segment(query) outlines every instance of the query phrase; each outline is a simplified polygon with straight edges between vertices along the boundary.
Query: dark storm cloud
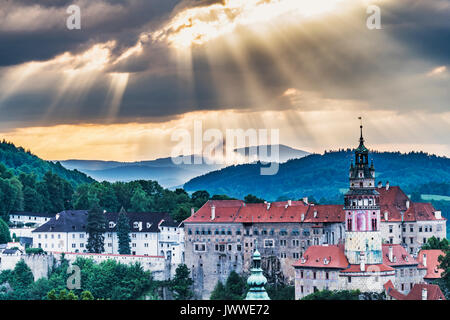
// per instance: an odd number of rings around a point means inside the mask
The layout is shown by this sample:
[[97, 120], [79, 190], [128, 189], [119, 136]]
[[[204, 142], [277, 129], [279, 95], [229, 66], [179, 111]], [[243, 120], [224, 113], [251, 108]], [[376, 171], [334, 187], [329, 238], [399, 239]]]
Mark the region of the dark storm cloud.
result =
[[[175, 0], [110, 0], [92, 1], [88, 0], [68, 1], [32, 1], [22, 0], [18, 1], [0, 0], [0, 18], [3, 18], [3, 24], [0, 20], [0, 43], [2, 47], [0, 54], [0, 66], [7, 66], [30, 61], [44, 61], [64, 52], [79, 52], [92, 43], [113, 40], [117, 40], [119, 49], [133, 45], [144, 28], [162, 22], [172, 10], [179, 1]], [[66, 10], [70, 4], [78, 4], [81, 9], [81, 30], [67, 30], [66, 21], [68, 17]]]
[[450, 0], [436, 0], [430, 1], [410, 0], [393, 2], [384, 6], [382, 12], [382, 18], [383, 24], [388, 28], [390, 33], [395, 39], [401, 43], [409, 46], [413, 51], [435, 60], [439, 64], [450, 64]]
[[[221, 39], [193, 49], [192, 66], [192, 78], [181, 78], [177, 72], [176, 62], [170, 59], [170, 51], [166, 43], [149, 40], [142, 43], [143, 51], [106, 68], [106, 72], [96, 80], [82, 98], [75, 95], [62, 98], [49, 114], [49, 106], [53, 105], [54, 86], [36, 91], [24, 87], [22, 91], [0, 102], [0, 117], [2, 122], [17, 122], [48, 125], [64, 123], [90, 122], [103, 123], [108, 110], [109, 72], [131, 73], [115, 122], [142, 121], [156, 117], [174, 117], [186, 112], [198, 110], [243, 109], [279, 110], [296, 107], [282, 94], [289, 88], [320, 93], [321, 98], [364, 101], [372, 108], [407, 112], [420, 109], [435, 112], [449, 111], [445, 101], [450, 101], [449, 79], [427, 79], [426, 74], [434, 67], [449, 64], [450, 13], [444, 5], [450, 1], [423, 2], [405, 0], [382, 8], [382, 30], [367, 30], [365, 22], [368, 15], [362, 7], [348, 19], [337, 17], [324, 21], [305, 23], [287, 30], [270, 30], [270, 52], [251, 31], [242, 31], [243, 44], [238, 53], [240, 61], [236, 58], [235, 48], [221, 44]], [[65, 27], [65, 8], [71, 1], [56, 1], [43, 1], [39, 10], [60, 9], [62, 24], [55, 27], [50, 21], [38, 22], [34, 29], [25, 23], [21, 28], [0, 28], [0, 65], [8, 66], [34, 60], [46, 61], [63, 52], [80, 53], [97, 43], [114, 40], [118, 43], [113, 53], [116, 57], [134, 45], [142, 33], [146, 34], [156, 30], [165, 20], [187, 7], [206, 6], [222, 1], [177, 1], [159, 0], [97, 1], [104, 4], [104, 9], [86, 13], [81, 31], [68, 31]], [[11, 8], [26, 8], [36, 1], [19, 0]], [[88, 7], [94, 2], [79, 1], [80, 5]], [[212, 58], [206, 49], [215, 46]], [[303, 110], [309, 110], [307, 105], [302, 105]]]

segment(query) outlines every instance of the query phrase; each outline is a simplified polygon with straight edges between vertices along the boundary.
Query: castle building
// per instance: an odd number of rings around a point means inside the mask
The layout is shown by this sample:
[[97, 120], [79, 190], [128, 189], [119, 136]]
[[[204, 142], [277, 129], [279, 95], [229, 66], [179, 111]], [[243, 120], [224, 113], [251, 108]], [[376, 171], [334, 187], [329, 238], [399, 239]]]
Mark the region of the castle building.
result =
[[[174, 264], [184, 263], [184, 232], [182, 226], [171, 218], [169, 214], [165, 213], [126, 213], [130, 226], [130, 243], [131, 255], [136, 256], [161, 256], [169, 260]], [[88, 233], [86, 229], [88, 213], [86, 210], [68, 210], [60, 213], [39, 227], [32, 231], [33, 243], [33, 247], [42, 249], [49, 252], [83, 253], [87, 252]], [[106, 226], [106, 230], [104, 234], [104, 254], [119, 254], [119, 244], [117, 232], [117, 224], [119, 213], [105, 213]]]
[[375, 184], [375, 166], [369, 159], [369, 151], [365, 146], [361, 126], [361, 136], [349, 172], [349, 189], [345, 196], [344, 204], [320, 205], [309, 203], [307, 197], [302, 200], [252, 204], [239, 200], [210, 200], [184, 221], [186, 262], [191, 271], [194, 282], [194, 290], [198, 298], [208, 299], [218, 280], [225, 282], [230, 272], [235, 271], [241, 274], [249, 274], [254, 249], [261, 253], [261, 264], [269, 283], [280, 282], [295, 285], [297, 298], [324, 288], [334, 289], [343, 288], [351, 289], [366, 286], [367, 291], [382, 291], [386, 282], [390, 280], [398, 292], [406, 294], [415, 284], [423, 280], [424, 266], [415, 260], [422, 245], [432, 236], [442, 239], [446, 237], [446, 219], [428, 203], [414, 203], [399, 187], [381, 183]]

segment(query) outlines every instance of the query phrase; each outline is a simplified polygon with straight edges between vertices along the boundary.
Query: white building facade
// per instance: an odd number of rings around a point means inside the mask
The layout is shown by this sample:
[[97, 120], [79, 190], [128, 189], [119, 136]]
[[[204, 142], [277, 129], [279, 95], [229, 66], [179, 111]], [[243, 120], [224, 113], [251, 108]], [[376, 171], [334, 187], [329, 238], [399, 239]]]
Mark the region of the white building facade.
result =
[[[126, 213], [130, 224], [130, 248], [132, 256], [161, 256], [171, 260], [172, 263], [177, 264], [184, 262], [184, 234], [182, 226], [176, 222], [166, 213]], [[87, 253], [88, 235], [86, 230], [88, 211], [79, 210], [77, 211], [63, 211], [46, 223], [32, 232], [33, 242], [33, 247], [37, 248], [41, 248], [45, 251], [50, 252], [83, 253]], [[106, 225], [106, 231], [104, 234], [104, 254], [119, 254], [119, 242], [117, 230], [117, 225], [118, 213], [105, 213]]]

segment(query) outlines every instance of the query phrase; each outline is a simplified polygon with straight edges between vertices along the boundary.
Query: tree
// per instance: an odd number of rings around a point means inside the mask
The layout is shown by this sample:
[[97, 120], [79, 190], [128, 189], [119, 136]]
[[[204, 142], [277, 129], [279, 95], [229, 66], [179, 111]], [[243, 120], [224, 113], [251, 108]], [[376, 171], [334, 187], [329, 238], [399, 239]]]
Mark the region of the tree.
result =
[[34, 277], [31, 270], [22, 258], [16, 265], [8, 281], [14, 291], [19, 290], [23, 290], [29, 287], [34, 281]]
[[214, 289], [210, 297], [210, 300], [243, 300], [247, 292], [247, 288], [246, 279], [234, 271], [232, 271], [229, 275], [225, 284], [225, 285], [219, 280]]
[[359, 290], [338, 290], [334, 291], [326, 290], [320, 290], [306, 296], [301, 299], [302, 300], [359, 300], [359, 297], [361, 293]]
[[438, 279], [437, 283], [448, 300], [450, 297], [450, 250], [448, 247], [444, 255], [440, 255], [438, 258], [439, 264], [440, 262], [439, 268], [445, 271], [441, 274], [441, 279]]
[[449, 250], [449, 243], [447, 239], [445, 238], [444, 238], [440, 241], [434, 236], [433, 236], [429, 238], [425, 244], [423, 244], [421, 249], [424, 250], [432, 250], [434, 249], [446, 251]]
[[78, 296], [72, 291], [69, 291], [69, 293], [66, 289], [60, 290], [59, 294], [56, 294], [56, 290], [54, 289], [52, 289], [49, 293], [48, 291], [47, 298], [49, 300], [79, 300]]
[[241, 300], [243, 299], [245, 294], [246, 294], [246, 280], [234, 271], [232, 271], [229, 275], [226, 282], [225, 286], [225, 290], [227, 298], [227, 300]]
[[193, 207], [197, 208], [197, 209], [201, 207], [209, 200], [210, 196], [210, 195], [207, 191], [203, 190], [201, 190], [193, 193], [191, 197], [192, 201]]
[[175, 221], [179, 222], [183, 221], [188, 218], [189, 218], [190, 214], [190, 208], [189, 204], [181, 204], [177, 206], [171, 216]]
[[91, 292], [89, 291], [83, 291], [81, 294], [81, 300], [94, 300], [94, 298]]
[[4, 244], [10, 242], [11, 242], [10, 230], [6, 222], [1, 218], [0, 219], [0, 244]]
[[244, 201], [247, 203], [264, 203], [265, 201], [266, 200], [257, 197], [251, 194], [248, 194], [248, 195], [244, 197]]
[[117, 233], [119, 245], [119, 254], [129, 254], [131, 253], [130, 244], [131, 241], [129, 233], [130, 233], [130, 229], [129, 220], [124, 209], [123, 210], [123, 206], [119, 214], [117, 224]]
[[94, 204], [93, 208], [89, 212], [87, 220], [87, 229], [88, 237], [87, 248], [88, 252], [93, 253], [100, 253], [104, 252], [104, 233], [106, 229], [105, 226], [105, 219], [102, 211], [98, 204]]
[[236, 200], [236, 198], [232, 198], [226, 195], [222, 195], [224, 194], [220, 195], [213, 195], [211, 198], [211, 200]]
[[281, 284], [270, 284], [266, 286], [266, 290], [271, 300], [295, 300], [295, 287], [293, 286]]
[[143, 189], [139, 186], [134, 192], [132, 197], [131, 200], [131, 210], [134, 212], [145, 212], [149, 210], [150, 204], [150, 200], [149, 198]]
[[175, 300], [189, 300], [193, 298], [193, 292], [191, 288], [194, 281], [190, 277], [190, 272], [188, 268], [185, 264], [181, 264], [177, 267], [174, 279], [170, 283], [170, 287], [174, 295]]
[[212, 293], [211, 292], [210, 300], [226, 300], [225, 287], [221, 281], [219, 280], [216, 285]]
[[410, 200], [413, 202], [421, 202], [422, 200], [422, 198], [420, 192], [412, 192], [411, 195]]

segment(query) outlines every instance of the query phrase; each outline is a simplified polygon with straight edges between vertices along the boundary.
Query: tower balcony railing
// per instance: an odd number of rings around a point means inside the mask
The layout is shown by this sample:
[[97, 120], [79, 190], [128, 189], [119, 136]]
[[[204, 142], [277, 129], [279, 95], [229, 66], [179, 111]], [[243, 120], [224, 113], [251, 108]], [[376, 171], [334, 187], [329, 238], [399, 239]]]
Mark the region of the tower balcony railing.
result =
[[344, 210], [360, 209], [375, 210], [380, 210], [380, 206], [378, 205], [366, 205], [368, 206], [362, 205], [357, 205], [355, 206], [344, 206]]

